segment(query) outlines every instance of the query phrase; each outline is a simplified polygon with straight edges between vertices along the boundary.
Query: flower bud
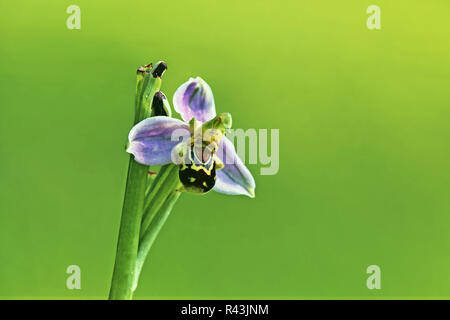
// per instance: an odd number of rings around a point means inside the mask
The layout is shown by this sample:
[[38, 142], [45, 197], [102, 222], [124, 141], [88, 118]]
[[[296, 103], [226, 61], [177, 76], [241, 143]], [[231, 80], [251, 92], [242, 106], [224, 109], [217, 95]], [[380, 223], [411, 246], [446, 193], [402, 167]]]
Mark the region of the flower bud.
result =
[[168, 101], [165, 95], [160, 91], [158, 91], [154, 96], [153, 98], [151, 112], [151, 116], [166, 116], [171, 117], [171, 109]]
[[151, 70], [151, 71], [153, 78], [161, 78], [164, 73], [167, 69], [167, 65], [165, 62], [161, 61], [160, 61], [156, 63]]

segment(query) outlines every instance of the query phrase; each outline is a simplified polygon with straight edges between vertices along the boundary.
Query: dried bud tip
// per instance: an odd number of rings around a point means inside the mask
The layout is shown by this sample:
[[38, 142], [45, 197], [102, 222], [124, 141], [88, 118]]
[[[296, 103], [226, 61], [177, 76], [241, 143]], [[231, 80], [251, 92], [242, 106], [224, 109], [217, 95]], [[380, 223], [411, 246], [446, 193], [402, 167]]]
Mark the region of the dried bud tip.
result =
[[150, 72], [153, 66], [153, 65], [154, 64], [150, 63], [146, 65], [144, 65], [139, 67], [137, 71], [139, 73], [146, 73]]

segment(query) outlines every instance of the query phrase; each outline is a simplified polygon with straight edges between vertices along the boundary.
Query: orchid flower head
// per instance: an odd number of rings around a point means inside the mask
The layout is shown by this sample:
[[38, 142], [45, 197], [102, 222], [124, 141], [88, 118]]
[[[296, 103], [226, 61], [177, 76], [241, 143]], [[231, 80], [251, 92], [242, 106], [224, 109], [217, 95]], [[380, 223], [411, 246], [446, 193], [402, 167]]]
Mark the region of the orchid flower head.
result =
[[132, 128], [129, 134], [129, 144], [126, 151], [134, 155], [136, 161], [145, 165], [164, 165], [173, 162], [179, 165], [179, 178], [186, 191], [197, 193], [205, 193], [211, 190], [230, 195], [246, 195], [254, 198], [255, 182], [253, 176], [237, 154], [233, 144], [225, 135], [226, 130], [231, 128], [231, 115], [227, 113], [216, 114], [214, 98], [210, 87], [201, 77], [191, 78], [177, 89], [173, 98], [174, 109], [179, 113], [183, 121], [167, 116], [154, 116], [141, 121]]

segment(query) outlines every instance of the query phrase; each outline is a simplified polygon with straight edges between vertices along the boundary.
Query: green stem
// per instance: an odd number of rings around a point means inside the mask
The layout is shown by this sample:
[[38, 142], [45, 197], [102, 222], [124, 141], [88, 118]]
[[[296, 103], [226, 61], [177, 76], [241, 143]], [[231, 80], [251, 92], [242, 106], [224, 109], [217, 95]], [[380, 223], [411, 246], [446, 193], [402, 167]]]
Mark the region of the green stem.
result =
[[146, 179], [142, 179], [145, 175], [147, 171], [147, 167], [136, 162], [130, 157], [125, 197], [123, 206], [121, 222], [117, 247], [116, 258], [109, 299], [132, 299], [132, 292], [130, 289], [130, 284], [134, 276], [135, 260], [136, 262], [138, 243], [139, 239], [135, 236], [139, 233], [139, 218], [142, 214], [143, 202], [146, 183]]
[[[134, 161], [133, 156], [130, 155], [129, 165], [121, 221], [114, 268], [113, 276], [110, 290], [109, 299], [131, 299], [134, 274], [139, 243], [140, 223], [142, 218], [148, 170], [148, 166], [142, 165]], [[151, 104], [155, 93], [160, 90], [161, 82], [161, 71], [156, 76], [153, 71], [157, 66], [161, 69], [159, 64], [152, 69], [151, 66], [145, 66], [138, 69], [137, 76], [136, 95], [135, 124], [149, 116], [151, 111]]]
[[165, 165], [160, 167], [160, 169], [152, 183], [148, 183], [145, 200], [144, 203], [144, 213], [143, 220], [147, 219], [146, 218], [146, 212], [145, 208], [148, 208], [159, 189], [166, 179], [170, 172], [171, 166], [169, 165]]
[[133, 293], [137, 287], [140, 274], [145, 261], [148, 254], [156, 238], [171, 212], [174, 205], [178, 199], [181, 193], [177, 190], [173, 190], [165, 199], [165, 200], [159, 211], [151, 222], [150, 226], [146, 231], [141, 239], [137, 258], [136, 263], [136, 268], [132, 291], [133, 289]]
[[179, 182], [178, 171], [178, 167], [174, 164], [169, 164], [162, 167], [160, 172], [150, 188], [148, 193], [146, 197], [144, 208], [144, 215], [142, 221], [140, 233], [141, 240], [143, 236], [147, 230], [156, 214], [159, 210], [163, 204], [169, 194], [177, 187]]

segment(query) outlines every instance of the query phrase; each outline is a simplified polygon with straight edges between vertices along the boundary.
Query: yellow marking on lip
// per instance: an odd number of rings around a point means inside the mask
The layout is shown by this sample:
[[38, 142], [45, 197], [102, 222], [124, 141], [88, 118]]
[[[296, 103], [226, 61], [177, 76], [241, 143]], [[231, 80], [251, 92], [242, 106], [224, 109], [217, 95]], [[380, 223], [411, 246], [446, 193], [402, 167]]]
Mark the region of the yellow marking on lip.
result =
[[195, 164], [193, 162], [190, 168], [191, 169], [198, 172], [198, 171], [203, 170], [206, 174], [210, 176], [211, 174], [211, 170], [213, 169], [214, 165], [211, 166], [211, 169], [208, 169], [202, 166], [198, 166]]

